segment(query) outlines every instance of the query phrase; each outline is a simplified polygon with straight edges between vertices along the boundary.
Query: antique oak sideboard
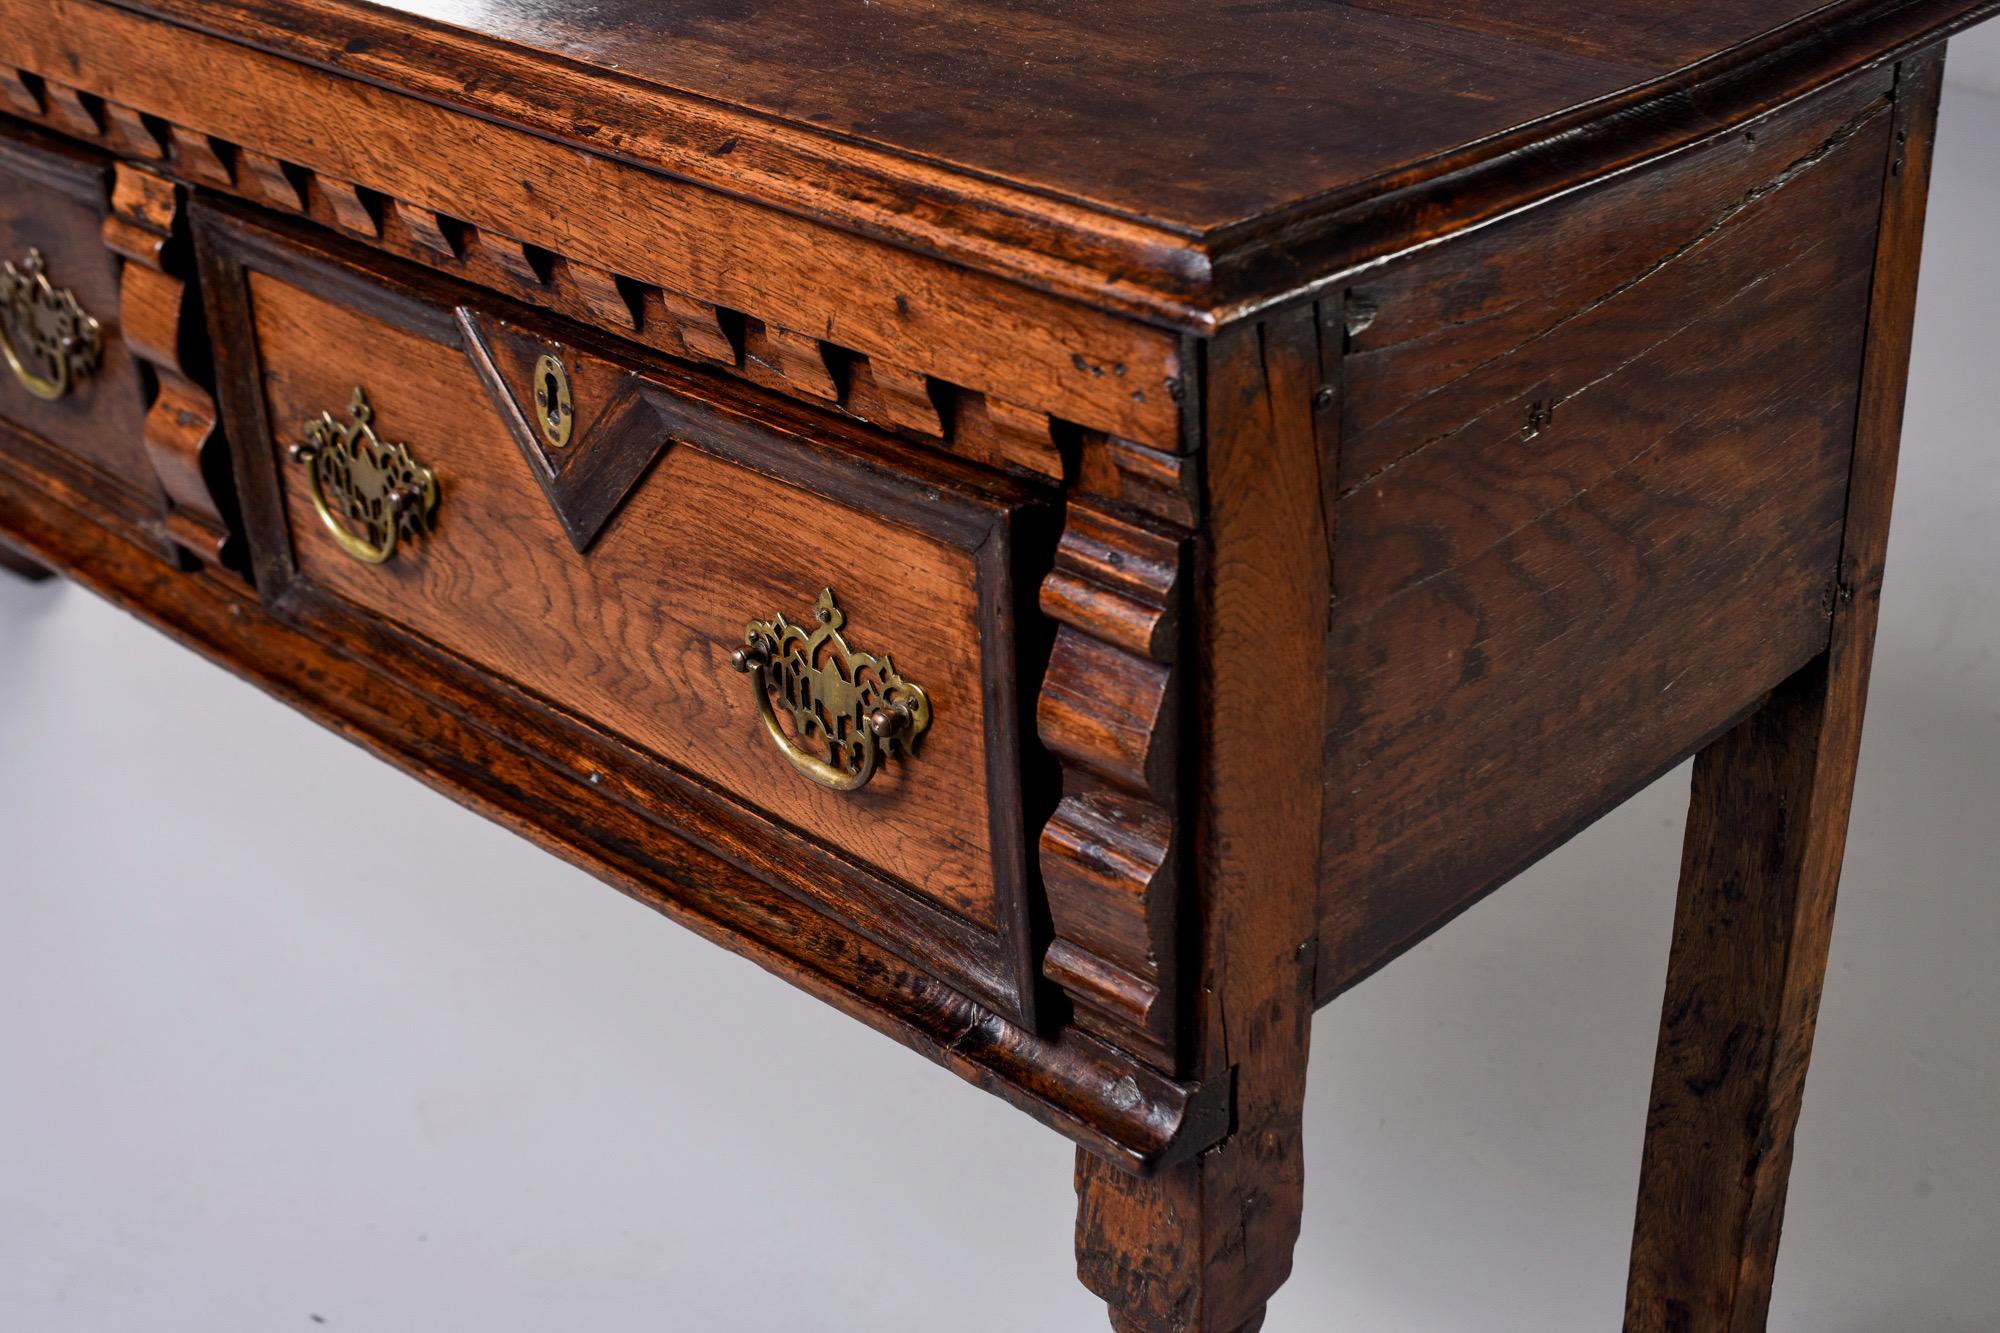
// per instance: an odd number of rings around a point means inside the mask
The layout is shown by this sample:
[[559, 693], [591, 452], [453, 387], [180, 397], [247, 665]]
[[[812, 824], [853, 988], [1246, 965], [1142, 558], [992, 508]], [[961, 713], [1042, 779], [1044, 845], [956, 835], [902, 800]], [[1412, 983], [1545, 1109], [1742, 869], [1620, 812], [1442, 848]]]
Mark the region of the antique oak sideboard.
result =
[[1677, 5], [1344, 0], [1211, 7], [1182, 0], [602, 0], [0, 0], [1, 550], [16, 573], [61, 572], [451, 795], [1019, 1107], [1077, 1142], [1078, 1268], [1123, 1331], [1253, 1330], [1289, 1269], [1303, 1193], [1300, 1122], [1311, 1014], [1677, 762], [1699, 754], [1642, 1174], [1625, 1327], [1698, 1333], [1763, 1327], [1842, 851], [1886, 539], [1944, 41], [2000, 0], [1693, 0]]

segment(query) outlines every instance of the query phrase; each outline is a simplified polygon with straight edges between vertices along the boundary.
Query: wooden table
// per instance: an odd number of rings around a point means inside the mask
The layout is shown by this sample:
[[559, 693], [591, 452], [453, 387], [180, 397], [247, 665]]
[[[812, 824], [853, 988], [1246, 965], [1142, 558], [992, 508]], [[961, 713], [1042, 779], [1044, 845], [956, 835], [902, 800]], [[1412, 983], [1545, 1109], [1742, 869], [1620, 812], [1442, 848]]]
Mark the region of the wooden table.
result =
[[[1963, 0], [1471, 6], [1416, 0], [1254, 6], [803, 0], [464, 6], [429, 0], [0, 0], [0, 233], [9, 375], [0, 382], [0, 529], [8, 569], [65, 573], [433, 785], [1016, 1105], [1077, 1142], [1079, 1272], [1125, 1331], [1253, 1330], [1288, 1271], [1303, 1198], [1300, 1122], [1311, 1015], [1658, 775], [1698, 753], [1631, 1268], [1627, 1330], [1762, 1328], [1838, 878], [1881, 582], [1944, 39], [2000, 5]], [[351, 855], [356, 829], [330, 817], [320, 855]]]

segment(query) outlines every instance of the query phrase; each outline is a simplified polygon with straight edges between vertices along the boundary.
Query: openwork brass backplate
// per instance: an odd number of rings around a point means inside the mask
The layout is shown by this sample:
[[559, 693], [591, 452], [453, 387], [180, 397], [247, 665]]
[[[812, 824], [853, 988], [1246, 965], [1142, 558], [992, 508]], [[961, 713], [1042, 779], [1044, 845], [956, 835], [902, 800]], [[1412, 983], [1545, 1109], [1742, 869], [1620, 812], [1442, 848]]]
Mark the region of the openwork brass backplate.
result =
[[60, 399], [99, 367], [103, 349], [103, 332], [100, 323], [85, 311], [70, 290], [54, 288], [47, 276], [44, 255], [33, 248], [21, 263], [0, 263], [0, 346], [16, 379], [34, 396], [47, 400]]
[[325, 527], [347, 554], [367, 564], [384, 564], [395, 556], [402, 540], [423, 537], [432, 531], [439, 499], [439, 485], [433, 472], [416, 461], [406, 445], [381, 442], [372, 427], [373, 411], [363, 387], [355, 387], [348, 408], [350, 420], [340, 424], [328, 411], [305, 425], [305, 442], [291, 446], [291, 460], [307, 469], [311, 499]]
[[[846, 619], [830, 588], [823, 589], [814, 608], [815, 629], [789, 624], [782, 615], [749, 622], [732, 664], [751, 677], [765, 731], [791, 764], [812, 780], [836, 791], [855, 791], [869, 783], [888, 756], [912, 753], [930, 725], [932, 708], [923, 689], [900, 675], [889, 658], [852, 650], [841, 633]], [[790, 731], [778, 720], [780, 710], [789, 716]]]

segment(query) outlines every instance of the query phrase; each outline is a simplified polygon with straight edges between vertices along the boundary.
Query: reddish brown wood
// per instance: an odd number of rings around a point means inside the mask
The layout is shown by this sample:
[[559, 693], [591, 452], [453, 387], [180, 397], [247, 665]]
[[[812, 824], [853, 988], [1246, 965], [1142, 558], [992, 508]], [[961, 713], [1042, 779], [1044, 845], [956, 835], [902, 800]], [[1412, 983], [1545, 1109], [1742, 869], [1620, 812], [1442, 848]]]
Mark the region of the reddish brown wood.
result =
[[1793, 1142], [1816, 1022], [1848, 824], [1886, 549], [1941, 62], [1928, 59], [1905, 66], [1898, 87], [1896, 142], [1889, 159], [1852, 485], [1830, 649], [1697, 760], [1641, 1184], [1625, 1325], [1629, 1333], [1753, 1333], [1766, 1325]]
[[1114, 1327], [1134, 1333], [1222, 1333], [1261, 1326], [1264, 1304], [1289, 1274], [1303, 1199], [1301, 1116], [1314, 985], [1319, 801], [1295, 775], [1317, 760], [1325, 694], [1319, 654], [1272, 652], [1273, 624], [1316, 626], [1326, 604], [1329, 575], [1317, 488], [1312, 404], [1321, 378], [1317, 312], [1308, 307], [1224, 332], [1210, 352], [1208, 445], [1209, 527], [1200, 547], [1196, 629], [1203, 665], [1195, 733], [1205, 793], [1196, 834], [1199, 913], [1194, 1068], [1207, 1078], [1233, 1077], [1236, 1110], [1230, 1139], [1202, 1157], [1148, 1179], [1136, 1179], [1085, 1153], [1077, 1161], [1079, 1274], [1111, 1307]]
[[[0, 0], [5, 64], [40, 75], [46, 87], [115, 100], [202, 135], [237, 135], [233, 188], [261, 206], [302, 213], [313, 175], [324, 175], [471, 228], [472, 247], [453, 246], [454, 263], [516, 295], [544, 283], [520, 246], [599, 268], [966, 388], [1023, 403], [1084, 425], [1175, 449], [1184, 445], [1182, 340], [1166, 330], [877, 239], [876, 229], [857, 234], [675, 179], [562, 135], [559, 141], [358, 80], [330, 79], [318, 70], [91, 0], [65, 0], [65, 22], [49, 24], [42, 0]], [[423, 146], [423, 152], [383, 153], [383, 142]]]
[[[1416, 0], [1239, 5], [893, 0], [509, 2], [456, 8], [342, 0], [0, 0], [0, 243], [41, 245], [114, 335], [91, 391], [50, 406], [0, 387], [0, 525], [8, 543], [146, 616], [442, 788], [1004, 1096], [1077, 1140], [1078, 1269], [1128, 1332], [1247, 1333], [1288, 1271], [1303, 1190], [1299, 1125], [1311, 1005], [1361, 978], [1662, 770], [1725, 732], [1703, 761], [1633, 1273], [1635, 1327], [1751, 1329], [1762, 1320], [1878, 586], [1937, 69], [1894, 62], [2000, 6], [2000, 0], [1613, 0], [1593, 11]], [[770, 749], [730, 655], [750, 616], [801, 616], [833, 585], [850, 634], [931, 690], [936, 720], [922, 750], [848, 798], [811, 787]], [[332, 547], [284, 448], [356, 389], [443, 482], [438, 527], [377, 568]], [[576, 398], [569, 442], [547, 440], [532, 401], [542, 354], [560, 355]], [[190, 218], [211, 327], [191, 322]], [[1754, 873], [1765, 891], [1746, 909], [1722, 890]], [[236, 548], [254, 555], [255, 598], [230, 573]]]
[[144, 448], [166, 497], [165, 528], [177, 545], [218, 566], [238, 562], [232, 539], [234, 507], [227, 480], [229, 465], [217, 438], [217, 412], [210, 392], [190, 371], [190, 324], [198, 321], [199, 311], [183, 277], [191, 265], [183, 244], [175, 243], [184, 204], [180, 188], [167, 178], [121, 163], [116, 170], [111, 210], [102, 230], [104, 246], [126, 258], [120, 287], [123, 341], [152, 370], [152, 400], [143, 423]]
[[1360, 979], [1689, 754], [1824, 647], [1845, 506], [1883, 159], [1891, 134], [1888, 75], [1831, 92], [1757, 132], [1758, 143], [1722, 143], [1663, 172], [1529, 216], [1349, 293], [1352, 340], [1343, 411], [1359, 442], [1341, 438], [1337, 523], [1321, 915], [1323, 999]]
[[592, 5], [587, 18], [559, 0], [534, 0], [456, 12], [448, 25], [349, 0], [150, 0], [147, 8], [457, 106], [534, 126], [734, 193], [750, 189], [782, 208], [900, 237], [916, 248], [1103, 301], [1214, 326], [1356, 264], [1547, 197], [1613, 161], [1621, 169], [1702, 140], [1734, 121], [1955, 30], [1994, 9], [1979, 0], [1766, 0], [1659, 7], [1631, 0], [1582, 13], [1569, 6], [1475, 6], [1430, 0], [1278, 5], [975, 3], [956, 5], [948, 22], [917, 2], [679, 3], [666, 23], [645, 0]]
[[[473, 299], [475, 294], [274, 231], [204, 219], [200, 228], [233, 397], [238, 468], [260, 588], [287, 616], [325, 600], [352, 617], [395, 625], [635, 746], [648, 766], [667, 765], [780, 822], [852, 868], [810, 892], [1027, 1022], [1034, 1008], [1025, 863], [1028, 843], [1014, 631], [1014, 540], [1036, 541], [1038, 502], [1014, 485], [930, 464], [916, 483], [910, 453], [654, 364], [623, 361], [600, 342]], [[855, 793], [828, 792], [792, 770], [762, 732], [748, 682], [728, 661], [750, 619], [807, 619], [821, 587], [840, 598], [854, 646], [890, 657], [930, 694], [934, 721], [919, 750]], [[328, 539], [287, 448], [322, 411], [343, 421], [355, 387], [368, 391], [376, 429], [439, 475], [438, 530], [384, 567], [355, 562]], [[496, 410], [494, 382], [531, 369], [536, 345], [565, 353], [577, 371], [581, 429], [554, 479], [532, 469], [519, 438], [528, 428]]]
[[990, 396], [959, 390], [952, 395], [950, 447], [958, 454], [994, 466], [1060, 480], [1064, 464], [1054, 438], [1055, 424], [1048, 414], [1021, 408]]
[[[462, 688], [449, 666], [381, 643], [333, 646], [323, 624], [295, 627], [264, 614], [256, 600], [230, 580], [179, 572], [127, 538], [93, 494], [22, 466], [17, 451], [0, 447], [0, 529], [23, 550], [378, 756], [684, 925], [1000, 1097], [1096, 1154], [1137, 1173], [1164, 1169], [1216, 1142], [1228, 1125], [1227, 1086], [1173, 1081], [1073, 1030], [1041, 1038], [811, 906], [788, 889], [801, 859], [795, 848], [775, 851], [728, 822], [710, 820], [670, 785], [647, 788], [588, 778], [605, 770], [603, 756], [566, 741], [557, 718], [511, 697]], [[14, 432], [0, 424], [0, 445]], [[823, 871], [804, 858], [806, 874]]]
[[99, 368], [56, 402], [32, 397], [0, 361], [0, 419], [12, 422], [98, 477], [136, 523], [157, 522], [161, 500], [141, 443], [149, 395], [143, 371], [120, 334], [125, 324], [146, 317], [144, 307], [125, 315], [119, 257], [103, 247], [102, 234], [111, 217], [111, 164], [100, 155], [32, 133], [0, 125], [0, 258], [21, 265], [33, 249], [43, 254], [50, 283], [69, 292], [105, 328]]
[[1116, 493], [1081, 491], [1071, 501], [1053, 569], [1040, 587], [1041, 611], [1059, 626], [1038, 706], [1039, 739], [1063, 764], [1062, 799], [1040, 836], [1040, 871], [1054, 933], [1042, 971], [1073, 1003], [1077, 1024], [1172, 1071], [1180, 1064], [1179, 925], [1184, 850], [1175, 801], [1180, 765], [1180, 684], [1186, 533], [1140, 511], [1114, 512]]

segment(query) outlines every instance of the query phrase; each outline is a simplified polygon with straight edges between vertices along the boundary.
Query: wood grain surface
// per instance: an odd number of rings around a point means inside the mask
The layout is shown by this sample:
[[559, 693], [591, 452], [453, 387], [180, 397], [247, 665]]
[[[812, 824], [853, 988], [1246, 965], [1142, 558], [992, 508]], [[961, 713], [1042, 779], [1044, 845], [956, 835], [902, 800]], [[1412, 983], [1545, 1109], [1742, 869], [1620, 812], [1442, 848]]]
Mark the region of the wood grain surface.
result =
[[[298, 571], [307, 580], [448, 647], [881, 867], [917, 891], [988, 927], [996, 925], [985, 762], [986, 726], [978, 601], [984, 590], [971, 552], [719, 457], [696, 440], [676, 441], [586, 558], [573, 551], [459, 344], [435, 342], [258, 273], [250, 283], [270, 420], [290, 427], [281, 449], [323, 410], [342, 420], [354, 386], [370, 388], [378, 430], [437, 472], [443, 493], [437, 534], [381, 569], [357, 564], [326, 539], [296, 468], [282, 469]], [[762, 734], [748, 681], [728, 664], [749, 619], [807, 621], [822, 585], [835, 588], [854, 646], [893, 657], [931, 696], [935, 723], [918, 756], [890, 767], [859, 793], [828, 793], [792, 771]]]
[[1761, 0], [1754, 4], [1470, 6], [1430, 0], [1229, 5], [982, 1], [941, 10], [918, 0], [836, 0], [825, 4], [682, 0], [670, 7], [620, 0], [581, 8], [545, 0], [468, 7], [427, 0], [384, 6], [346, 0], [146, 0], [152, 13], [713, 185], [1031, 283], [1151, 311], [1203, 332], [1363, 264], [1701, 141], [1867, 65], [1945, 36], [1995, 9], [1995, 0]]
[[[793, 857], [774, 858], [733, 826], [705, 826], [663, 790], [634, 802], [587, 780], [583, 766], [535, 758], [534, 748], [561, 754], [565, 743], [549, 716], [519, 710], [489, 691], [463, 689], [467, 677], [378, 643], [366, 657], [330, 643], [319, 627], [297, 628], [266, 614], [253, 596], [227, 578], [184, 573], [128, 538], [95, 493], [24, 466], [0, 424], [0, 526], [10, 546], [69, 577], [403, 771], [938, 1064], [1127, 1171], [1165, 1170], [1213, 1145], [1229, 1127], [1228, 1086], [1171, 1080], [1073, 1029], [1043, 1038], [808, 904], [784, 886]], [[677, 832], [662, 821], [688, 818]]]
[[1322, 998], [1356, 981], [1691, 752], [1825, 646], [1847, 487], [1882, 167], [1892, 131], [1887, 75], [1836, 90], [1742, 140], [1510, 224], [1353, 290], [1338, 494], [1322, 910]]
[[[1775, 0], [1477, 6], [1455, 0], [1282, 0], [1278, 3], [635, 0], [0, 0], [0, 254], [36, 245], [116, 337], [84, 394], [43, 406], [0, 379], [0, 568], [65, 572], [432, 784], [1028, 1111], [1076, 1141], [1077, 1269], [1123, 1333], [1253, 1333], [1290, 1268], [1304, 1197], [1301, 1122], [1312, 1013], [1687, 755], [1699, 752], [1626, 1309], [1631, 1333], [1752, 1333], [1763, 1325], [1844, 836], [1887, 529], [1941, 53], [1912, 54], [2000, 7], [2000, 0]], [[814, 787], [774, 750], [733, 654], [752, 618], [806, 622], [822, 587], [835, 591], [853, 648], [890, 657], [933, 703], [924, 744], [851, 795]], [[350, 560], [327, 535], [286, 448], [356, 393], [442, 485], [436, 526], [379, 568]], [[543, 351], [562, 355], [578, 413], [567, 445], [541, 436], [530, 385]]]
[[1827, 961], [1860, 744], [1887, 547], [1942, 65], [1939, 53], [1901, 68], [1893, 144], [1884, 162], [1881, 216], [1850, 488], [1829, 649], [1697, 760], [1642, 1169], [1625, 1323], [1628, 1333], [1753, 1333], [1766, 1327], [1789, 1173]]
[[142, 443], [149, 392], [123, 336], [119, 257], [105, 248], [99, 236], [111, 209], [111, 162], [92, 153], [24, 130], [0, 129], [0, 258], [21, 265], [32, 248], [42, 251], [51, 285], [72, 292], [85, 311], [102, 325], [103, 353], [98, 370], [75, 383], [63, 398], [51, 401], [32, 396], [0, 362], [0, 416], [95, 469], [108, 484], [157, 509], [162, 500]]
[[0, 0], [0, 63], [41, 76], [45, 97], [59, 89], [142, 112], [221, 145], [222, 181], [240, 181], [251, 199], [284, 212], [304, 213], [313, 205], [312, 176], [326, 176], [447, 219], [513, 245], [530, 277], [534, 270], [521, 244], [754, 318], [1096, 429], [1178, 449], [1184, 424], [1182, 340], [1166, 330], [1119, 317], [902, 246], [704, 189], [569, 141], [563, 143], [364, 82], [332, 79], [319, 70], [86, 0]]

